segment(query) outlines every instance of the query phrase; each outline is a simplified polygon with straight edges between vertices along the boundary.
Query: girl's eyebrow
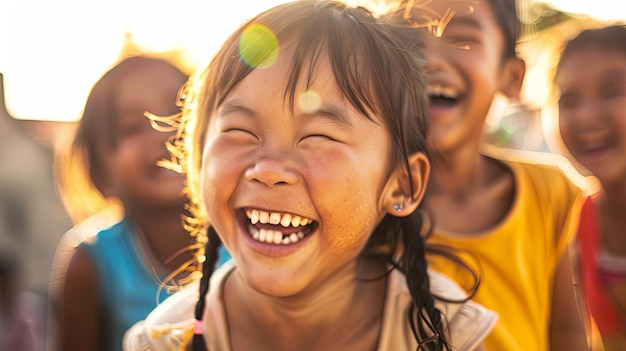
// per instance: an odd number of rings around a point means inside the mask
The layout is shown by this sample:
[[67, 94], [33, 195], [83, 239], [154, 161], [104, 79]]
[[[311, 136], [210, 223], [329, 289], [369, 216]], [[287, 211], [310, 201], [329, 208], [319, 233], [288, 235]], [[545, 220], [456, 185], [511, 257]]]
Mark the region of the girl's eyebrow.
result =
[[624, 69], [618, 68], [613, 68], [604, 72], [602, 75], [603, 80], [610, 82], [615, 82], [622, 81], [626, 79], [626, 73]]
[[323, 106], [319, 108], [312, 112], [303, 112], [302, 116], [306, 118], [321, 118], [326, 119], [334, 123], [342, 126], [346, 128], [350, 128], [354, 126], [351, 119], [349, 116], [349, 112], [344, 106], [330, 105], [328, 106]]
[[233, 112], [240, 112], [247, 115], [252, 116], [256, 116], [256, 115], [255, 111], [241, 104], [236, 101], [228, 101], [221, 105], [217, 110], [217, 115], [221, 115]]
[[[303, 112], [299, 115], [304, 118], [319, 118], [326, 119], [336, 124], [344, 127], [347, 129], [353, 127], [353, 123], [349, 115], [350, 113], [346, 107], [334, 105], [323, 106], [311, 112]], [[228, 101], [218, 108], [218, 115], [223, 115], [234, 112], [239, 112], [252, 117], [257, 116], [257, 113], [252, 109], [235, 101]]]

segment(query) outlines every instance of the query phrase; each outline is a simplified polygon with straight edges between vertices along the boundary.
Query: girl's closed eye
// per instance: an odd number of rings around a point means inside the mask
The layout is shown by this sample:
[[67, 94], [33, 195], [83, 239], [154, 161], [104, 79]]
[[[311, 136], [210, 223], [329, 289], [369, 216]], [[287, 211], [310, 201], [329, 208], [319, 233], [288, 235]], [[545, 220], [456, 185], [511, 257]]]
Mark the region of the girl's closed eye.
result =
[[[151, 130], [149, 124], [143, 119], [143, 115], [138, 117], [133, 117], [119, 118], [122, 120], [118, 124], [117, 130], [119, 137], [130, 137], [138, 134], [145, 129]], [[148, 127], [150, 128], [146, 128], [146, 124]]]
[[224, 140], [232, 145], [257, 145], [259, 141], [259, 137], [249, 128], [241, 127], [236, 127], [226, 127], [221, 130], [220, 134], [225, 138]]
[[579, 100], [574, 94], [568, 94], [563, 94], [559, 97], [558, 102], [559, 109], [564, 110], [568, 110], [573, 109], [576, 107]]
[[621, 97], [626, 96], [626, 85], [623, 81], [621, 82], [616, 82], [614, 81], [609, 83], [602, 86], [600, 90], [600, 96], [604, 99], [608, 100], [613, 98], [617, 98]]
[[311, 150], [320, 151], [322, 147], [324, 149], [330, 148], [344, 144], [346, 144], [345, 139], [336, 134], [338, 133], [320, 132], [322, 133], [311, 133], [303, 134], [303, 137], [299, 139], [298, 144], [299, 147], [304, 150]]
[[252, 140], [257, 141], [258, 137], [251, 126], [250, 117], [251, 112], [247, 109], [242, 107], [228, 107], [219, 112], [216, 121], [217, 129], [220, 133], [239, 140]]
[[326, 134], [317, 133], [315, 134], [311, 134], [307, 135], [302, 139], [322, 139], [319, 141], [339, 141], [333, 137]]
[[331, 106], [324, 109], [320, 109], [315, 113], [306, 117], [311, 120], [308, 120], [300, 133], [301, 137], [299, 142], [325, 142], [329, 141], [347, 144], [350, 140], [350, 136], [353, 130], [353, 125], [348, 114], [343, 108], [339, 108], [335, 106]]
[[256, 138], [255, 134], [249, 130], [243, 128], [231, 127], [233, 128], [228, 128], [222, 131], [222, 133], [236, 134], [243, 133], [248, 135], [253, 136]]
[[313, 143], [332, 142], [336, 143], [347, 144], [350, 142], [351, 126], [346, 120], [335, 117], [328, 118], [324, 116], [304, 127], [300, 133], [299, 143]]

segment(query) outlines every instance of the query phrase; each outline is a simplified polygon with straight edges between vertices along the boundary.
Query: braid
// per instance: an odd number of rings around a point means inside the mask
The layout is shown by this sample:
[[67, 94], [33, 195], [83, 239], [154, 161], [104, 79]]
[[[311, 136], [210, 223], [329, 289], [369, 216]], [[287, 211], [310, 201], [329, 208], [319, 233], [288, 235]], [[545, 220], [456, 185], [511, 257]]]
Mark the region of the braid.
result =
[[202, 275], [199, 286], [199, 297], [195, 309], [195, 315], [196, 323], [192, 343], [192, 347], [193, 351], [206, 351], [206, 347], [203, 336], [202, 329], [202, 321], [205, 304], [205, 298], [209, 290], [210, 284], [210, 279], [219, 257], [219, 248], [221, 244], [221, 240], [212, 226], [209, 226], [207, 233], [208, 240], [205, 247], [205, 259], [202, 265]]
[[[419, 342], [418, 350], [425, 348], [429, 350], [440, 351], [445, 349], [449, 351], [450, 347], [446, 339], [440, 311], [434, 307], [435, 298], [430, 291], [430, 284], [427, 269], [427, 263], [425, 253], [425, 243], [421, 234], [422, 218], [420, 211], [415, 211], [409, 216], [398, 219], [401, 229], [404, 252], [399, 264], [406, 276], [407, 286], [413, 302], [409, 310], [409, 322], [414, 335]], [[428, 332], [425, 327], [429, 328]]]

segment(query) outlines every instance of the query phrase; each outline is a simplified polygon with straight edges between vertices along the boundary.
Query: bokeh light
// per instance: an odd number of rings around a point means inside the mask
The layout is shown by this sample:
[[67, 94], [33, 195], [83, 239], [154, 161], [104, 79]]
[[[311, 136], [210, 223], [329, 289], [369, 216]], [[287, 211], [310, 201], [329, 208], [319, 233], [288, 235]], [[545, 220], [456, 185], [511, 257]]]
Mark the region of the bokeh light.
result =
[[239, 41], [239, 53], [242, 60], [252, 67], [261, 69], [271, 67], [275, 62], [278, 57], [279, 51], [279, 45], [278, 40], [273, 32], [268, 28], [259, 24], [249, 24], [244, 30]]
[[319, 94], [314, 91], [309, 90], [304, 92], [299, 95], [297, 100], [298, 106], [302, 112], [310, 114], [316, 112], [320, 107], [322, 102]]

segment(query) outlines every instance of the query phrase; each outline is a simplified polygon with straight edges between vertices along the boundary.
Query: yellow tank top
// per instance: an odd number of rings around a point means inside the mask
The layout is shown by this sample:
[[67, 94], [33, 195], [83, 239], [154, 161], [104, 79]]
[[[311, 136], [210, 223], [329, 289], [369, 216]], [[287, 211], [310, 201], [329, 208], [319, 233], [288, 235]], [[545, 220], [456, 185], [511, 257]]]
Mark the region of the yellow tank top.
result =
[[[550, 318], [553, 274], [558, 262], [575, 232], [578, 222], [579, 207], [581, 203], [581, 189], [574, 185], [559, 167], [511, 161], [503, 161], [509, 166], [515, 177], [516, 195], [508, 215], [495, 227], [483, 233], [470, 235], [453, 233], [436, 230], [427, 242], [444, 244], [471, 252], [475, 258], [466, 253], [459, 255], [468, 263], [479, 261], [479, 265], [473, 265], [483, 279], [474, 301], [498, 313], [500, 317], [494, 329], [485, 341], [486, 349], [500, 351], [540, 351], [549, 349], [548, 334]], [[471, 287], [472, 279], [453, 262], [432, 255], [429, 259], [430, 267], [447, 275], [464, 287]]]

